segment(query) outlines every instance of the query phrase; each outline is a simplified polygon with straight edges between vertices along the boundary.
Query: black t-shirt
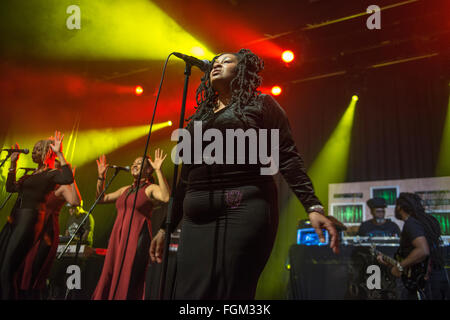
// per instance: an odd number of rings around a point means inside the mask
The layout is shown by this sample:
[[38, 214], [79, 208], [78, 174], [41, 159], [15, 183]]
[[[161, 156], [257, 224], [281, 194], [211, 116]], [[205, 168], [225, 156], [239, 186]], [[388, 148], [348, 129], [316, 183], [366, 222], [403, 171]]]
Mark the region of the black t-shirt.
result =
[[400, 229], [397, 224], [393, 222], [389, 219], [386, 219], [385, 223], [381, 225], [377, 225], [374, 223], [374, 219], [372, 219], [362, 223], [358, 231], [358, 236], [384, 237], [388, 237], [397, 235], [398, 237], [400, 234]]
[[403, 258], [406, 258], [411, 252], [414, 248], [413, 243], [412, 245], [413, 240], [419, 237], [424, 236], [425, 238], [425, 232], [423, 227], [421, 223], [415, 218], [410, 216], [405, 222], [402, 231], [400, 239], [399, 255]]

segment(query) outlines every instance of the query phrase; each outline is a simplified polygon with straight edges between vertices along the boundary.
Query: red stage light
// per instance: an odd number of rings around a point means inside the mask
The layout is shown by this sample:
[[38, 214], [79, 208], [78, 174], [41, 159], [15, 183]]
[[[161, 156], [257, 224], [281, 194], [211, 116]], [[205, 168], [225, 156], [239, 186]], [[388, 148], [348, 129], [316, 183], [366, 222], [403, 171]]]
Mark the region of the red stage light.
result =
[[277, 86], [273, 86], [271, 90], [272, 95], [276, 96], [280, 95], [282, 91], [281, 87]]
[[295, 56], [293, 52], [289, 50], [287, 50], [282, 53], [282, 60], [287, 63], [289, 63], [293, 61]]
[[135, 90], [135, 94], [139, 96], [140, 95], [143, 93], [143, 88], [140, 86], [136, 86]]

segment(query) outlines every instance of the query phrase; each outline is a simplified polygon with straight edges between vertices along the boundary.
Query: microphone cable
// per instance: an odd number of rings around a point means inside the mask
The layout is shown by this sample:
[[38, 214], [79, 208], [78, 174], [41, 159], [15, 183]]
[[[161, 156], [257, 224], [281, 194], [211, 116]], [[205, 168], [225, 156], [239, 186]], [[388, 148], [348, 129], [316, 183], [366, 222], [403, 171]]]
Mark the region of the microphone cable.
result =
[[[131, 229], [131, 225], [133, 220], [136, 203], [141, 182], [142, 172], [143, 172], [144, 162], [146, 158], [153, 124], [156, 112], [156, 110], [160, 95], [164, 78], [166, 71], [166, 69], [170, 56], [175, 53], [170, 53], [165, 62], [158, 90], [151, 121], [143, 156], [142, 158], [141, 167], [139, 173], [133, 205], [127, 234], [126, 239], [123, 255], [120, 266], [119, 271], [115, 285], [114, 292], [112, 296], [113, 300], [115, 298], [117, 291], [118, 285], [123, 267], [124, 262], [127, 251], [128, 243]], [[124, 211], [124, 216], [126, 213]]]

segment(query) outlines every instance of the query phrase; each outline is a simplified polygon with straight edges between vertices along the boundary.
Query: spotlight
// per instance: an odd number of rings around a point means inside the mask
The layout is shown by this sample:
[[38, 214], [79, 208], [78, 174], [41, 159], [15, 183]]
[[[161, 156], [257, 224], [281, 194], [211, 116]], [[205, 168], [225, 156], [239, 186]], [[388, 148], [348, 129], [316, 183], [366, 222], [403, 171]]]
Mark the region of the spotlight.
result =
[[143, 92], [143, 88], [140, 86], [136, 86], [135, 90], [135, 94], [138, 96], [140, 96]]
[[172, 126], [172, 121], [168, 121], [168, 125], [171, 126]]
[[358, 101], [358, 99], [359, 99], [357, 95], [353, 95], [352, 98], [353, 101]]
[[280, 95], [282, 91], [281, 87], [277, 86], [273, 86], [271, 90], [272, 95], [276, 96]]
[[294, 53], [292, 51], [288, 50], [287, 50], [282, 53], [282, 60], [287, 63], [289, 63], [293, 61], [294, 59]]
[[205, 56], [205, 50], [202, 48], [197, 46], [192, 48], [191, 47], [191, 51], [193, 55], [201, 57]]

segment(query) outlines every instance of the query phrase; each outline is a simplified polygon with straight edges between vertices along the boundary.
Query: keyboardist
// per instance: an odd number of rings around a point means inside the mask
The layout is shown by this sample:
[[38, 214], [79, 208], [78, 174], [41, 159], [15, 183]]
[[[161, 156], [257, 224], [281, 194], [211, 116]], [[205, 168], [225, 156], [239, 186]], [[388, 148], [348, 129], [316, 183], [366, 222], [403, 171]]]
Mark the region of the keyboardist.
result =
[[[78, 208], [73, 206], [69, 207], [69, 213], [70, 215], [67, 221], [65, 233], [65, 236], [73, 236], [79, 225], [83, 220], [87, 213], [83, 208], [83, 202]], [[83, 244], [87, 244], [88, 246], [92, 246], [93, 241], [94, 223], [94, 219], [91, 214], [84, 224], [82, 232], [82, 240], [81, 238]]]
[[388, 219], [385, 218], [385, 208], [387, 207], [386, 202], [383, 198], [373, 198], [369, 200], [368, 199], [367, 204], [373, 217], [372, 219], [363, 222], [360, 227], [358, 231], [358, 236], [384, 237], [391, 237], [395, 236], [399, 237], [400, 233], [400, 230], [397, 224]]

